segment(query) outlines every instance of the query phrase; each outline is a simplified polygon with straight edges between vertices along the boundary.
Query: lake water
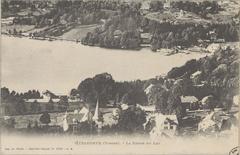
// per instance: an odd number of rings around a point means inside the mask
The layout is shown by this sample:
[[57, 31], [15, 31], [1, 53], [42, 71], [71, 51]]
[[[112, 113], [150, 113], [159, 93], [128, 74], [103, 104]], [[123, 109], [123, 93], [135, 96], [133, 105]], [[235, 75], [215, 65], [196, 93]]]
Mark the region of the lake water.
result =
[[73, 42], [55, 41], [46, 41], [34, 40], [26, 38], [17, 38], [6, 36], [2, 36], [1, 41], [1, 79], [2, 85], [20, 92], [29, 90], [30, 89], [37, 89], [41, 91], [48, 89], [56, 93], [68, 93], [72, 88], [76, 88], [80, 82], [86, 78], [91, 77], [100, 73], [107, 72], [111, 74], [115, 80], [120, 81], [152, 78], [156, 76], [165, 74], [173, 67], [179, 66], [183, 64], [188, 60], [197, 58], [207, 55], [202, 53], [181, 54], [177, 54], [170, 56], [166, 56], [162, 53], [154, 53], [147, 49], [146, 48], [139, 51], [123, 50], [116, 50], [85, 46]]

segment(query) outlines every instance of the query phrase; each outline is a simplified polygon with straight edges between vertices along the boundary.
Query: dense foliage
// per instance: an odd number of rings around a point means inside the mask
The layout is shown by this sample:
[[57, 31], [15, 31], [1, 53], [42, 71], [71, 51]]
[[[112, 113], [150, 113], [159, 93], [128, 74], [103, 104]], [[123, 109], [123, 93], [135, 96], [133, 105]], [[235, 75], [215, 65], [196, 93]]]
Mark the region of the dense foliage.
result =
[[192, 12], [201, 16], [205, 18], [208, 13], [213, 14], [214, 14], [218, 13], [221, 9], [222, 8], [218, 5], [217, 1], [209, 1], [197, 2], [199, 3], [192, 1], [184, 1], [186, 2], [180, 1], [172, 1], [171, 4], [172, 8]]
[[142, 104], [146, 104], [147, 98], [142, 88], [143, 86], [143, 82], [139, 80], [131, 82], [115, 82], [115, 81], [110, 74], [106, 73], [101, 73], [103, 74], [99, 74], [92, 78], [88, 78], [82, 81], [79, 85], [77, 89], [72, 89], [71, 91], [71, 95], [74, 96], [79, 96], [81, 99], [90, 104], [95, 105], [95, 104], [97, 100], [100, 102], [100, 106], [104, 106], [110, 101], [114, 101], [114, 103], [121, 102], [131, 105]]
[[107, 19], [102, 27], [98, 28], [93, 32], [89, 32], [86, 36], [86, 37], [82, 39], [82, 43], [86, 45], [92, 45], [90, 46], [96, 45], [100, 46], [100, 47], [113, 48], [135, 49], [139, 47], [141, 42], [140, 36], [140, 32], [138, 30], [141, 20], [140, 11], [141, 3], [133, 3], [131, 4], [121, 4], [118, 12], [113, 16]]
[[[172, 48], [177, 46], [186, 47], [190, 47], [194, 45], [198, 45], [202, 43], [201, 40], [208, 40], [214, 42], [218, 40], [216, 39], [223, 39], [226, 41], [237, 41], [238, 39], [238, 32], [236, 27], [230, 24], [211, 24], [207, 26], [192, 24], [178, 24], [178, 25], [167, 23], [161, 23], [161, 24], [155, 21], [149, 21], [148, 26], [149, 24], [149, 30], [153, 35], [151, 42], [151, 48], [154, 52], [158, 49], [165, 48]], [[214, 37], [208, 32], [212, 32], [217, 35], [215, 36], [217, 37], [212, 38]]]
[[51, 121], [50, 116], [46, 111], [45, 113], [43, 113], [40, 117], [40, 119], [39, 119], [41, 123], [48, 125]]
[[[22, 93], [18, 93], [15, 91], [14, 90], [10, 92], [8, 88], [4, 87], [2, 88], [1, 89], [1, 103], [4, 104], [5, 104], [7, 113], [12, 114], [24, 114], [26, 111], [26, 107], [24, 103], [24, 99], [28, 99], [31, 98], [36, 99], [41, 98], [39, 91], [35, 90], [29, 90], [28, 92]], [[34, 110], [37, 108], [34, 106], [32, 106], [33, 110]]]
[[132, 107], [128, 109], [121, 112], [121, 114], [120, 114], [117, 126], [118, 131], [122, 132], [131, 133], [135, 133], [135, 134], [141, 131], [143, 131], [143, 125], [146, 121], [146, 116], [145, 112], [140, 109], [135, 107]]
[[[198, 76], [192, 79], [193, 83], [193, 90], [188, 92], [188, 95], [193, 95], [201, 99], [206, 96], [211, 95], [218, 101], [216, 106], [220, 107], [224, 107], [227, 109], [231, 108], [233, 96], [238, 93], [239, 83], [239, 63], [238, 59], [239, 55], [239, 49], [232, 49], [228, 47], [226, 48], [221, 48], [212, 55], [201, 59], [197, 61], [192, 60], [188, 62], [182, 67], [174, 68], [168, 73], [168, 78], [178, 78], [186, 74], [190, 75], [198, 70], [202, 73]], [[190, 79], [190, 76], [187, 77]]]

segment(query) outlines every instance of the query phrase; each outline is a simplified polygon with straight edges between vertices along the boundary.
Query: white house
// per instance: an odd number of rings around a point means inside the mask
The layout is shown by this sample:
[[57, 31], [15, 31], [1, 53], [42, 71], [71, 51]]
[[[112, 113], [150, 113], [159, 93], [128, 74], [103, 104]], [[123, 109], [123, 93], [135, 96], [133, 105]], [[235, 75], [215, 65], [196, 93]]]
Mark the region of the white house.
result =
[[195, 96], [182, 96], [180, 97], [181, 101], [181, 102], [186, 109], [192, 110], [196, 110], [200, 107], [199, 106], [198, 100], [199, 101]]
[[164, 115], [160, 113], [156, 113], [154, 117], [155, 118], [155, 122], [156, 126], [151, 130], [150, 135], [151, 136], [155, 137], [155, 136], [159, 137], [157, 136], [164, 137], [172, 137], [176, 135], [177, 133], [178, 121], [176, 115]]

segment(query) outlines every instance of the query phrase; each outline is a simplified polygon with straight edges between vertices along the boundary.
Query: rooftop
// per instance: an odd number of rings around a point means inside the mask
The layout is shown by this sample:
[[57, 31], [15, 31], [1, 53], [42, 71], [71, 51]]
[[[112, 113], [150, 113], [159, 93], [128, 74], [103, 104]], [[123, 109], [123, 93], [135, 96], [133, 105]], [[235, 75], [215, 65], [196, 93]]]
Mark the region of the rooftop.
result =
[[198, 99], [194, 96], [181, 96], [181, 102], [184, 103], [193, 103], [198, 101]]

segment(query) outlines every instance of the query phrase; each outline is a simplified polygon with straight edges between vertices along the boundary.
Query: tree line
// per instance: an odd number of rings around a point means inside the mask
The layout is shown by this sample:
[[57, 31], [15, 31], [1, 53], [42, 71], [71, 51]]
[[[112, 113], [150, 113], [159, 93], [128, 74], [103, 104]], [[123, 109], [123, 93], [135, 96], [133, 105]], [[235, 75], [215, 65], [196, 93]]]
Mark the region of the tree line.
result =
[[[161, 48], [170, 48], [178, 46], [185, 47], [192, 47], [190, 46], [201, 44], [203, 40], [209, 40], [210, 42], [214, 42], [218, 40], [218, 39], [222, 39], [227, 42], [237, 41], [239, 40], [238, 35], [238, 31], [237, 27], [232, 24], [210, 24], [206, 26], [187, 23], [183, 24], [179, 24], [177, 25], [169, 23], [160, 23], [152, 21], [148, 21], [149, 28], [148, 28], [152, 33], [153, 34], [151, 42], [151, 49], [154, 51]], [[213, 34], [209, 33], [212, 32]]]
[[[26, 92], [22, 93], [19, 93], [13, 90], [11, 91], [7, 88], [6, 87], [2, 87], [1, 90], [1, 102], [6, 114], [11, 115], [27, 114], [32, 113], [37, 113], [42, 112], [43, 109], [40, 108], [42, 108], [40, 104], [37, 100], [39, 99], [43, 99], [43, 97], [38, 90], [30, 90]], [[58, 107], [58, 111], [66, 111], [69, 105], [67, 96], [63, 96], [59, 97], [49, 91], [45, 91], [47, 92], [43, 93], [49, 95], [49, 99], [48, 104], [44, 105], [46, 106], [45, 110], [49, 112], [53, 111], [54, 109], [54, 104], [53, 99], [59, 98]], [[35, 100], [29, 104], [31, 105], [26, 105], [25, 99], [26, 100], [28, 99], [32, 99]]]

